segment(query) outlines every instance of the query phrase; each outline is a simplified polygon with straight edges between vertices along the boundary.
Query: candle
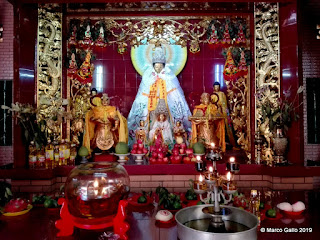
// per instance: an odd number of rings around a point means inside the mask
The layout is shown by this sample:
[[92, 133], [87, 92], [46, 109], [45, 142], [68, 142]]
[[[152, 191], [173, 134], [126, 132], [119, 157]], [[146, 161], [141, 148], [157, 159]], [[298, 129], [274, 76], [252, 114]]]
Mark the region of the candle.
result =
[[213, 180], [214, 179], [213, 168], [211, 165], [209, 168], [209, 172], [208, 170], [205, 174], [205, 178], [208, 180]]
[[98, 193], [98, 190], [99, 184], [97, 180], [95, 180], [93, 184], [94, 188], [94, 193], [97, 197]]
[[201, 161], [201, 157], [199, 156], [196, 157], [196, 158], [198, 162]]
[[215, 148], [215, 144], [213, 143], [209, 144], [211, 145], [211, 149], [214, 149]]
[[227, 190], [229, 190], [231, 177], [231, 173], [229, 171], [227, 174]]
[[205, 189], [203, 181], [203, 178], [201, 174], [200, 173], [199, 180], [195, 180], [194, 184], [194, 188], [197, 190], [203, 190]]
[[227, 170], [231, 171], [233, 173], [237, 173], [239, 170], [239, 165], [240, 164], [236, 163], [235, 157], [230, 157], [229, 160], [229, 162], [227, 162]]
[[230, 182], [231, 180], [231, 172], [228, 172], [227, 175], [227, 181]]

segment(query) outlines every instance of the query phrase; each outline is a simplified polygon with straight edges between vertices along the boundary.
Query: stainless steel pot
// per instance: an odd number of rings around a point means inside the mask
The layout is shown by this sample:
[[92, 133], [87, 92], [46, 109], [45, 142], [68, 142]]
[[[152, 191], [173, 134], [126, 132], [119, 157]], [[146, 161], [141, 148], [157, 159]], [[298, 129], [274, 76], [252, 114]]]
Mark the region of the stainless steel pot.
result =
[[176, 216], [175, 216], [177, 223], [178, 236], [180, 240], [195, 240], [199, 239], [204, 240], [242, 240], [246, 239], [251, 240], [257, 239], [257, 227], [259, 222], [257, 217], [254, 215], [238, 208], [227, 206], [221, 206], [221, 208], [226, 208], [232, 211], [231, 213], [222, 217], [222, 221], [233, 222], [238, 223], [244, 225], [250, 229], [244, 231], [232, 233], [221, 233], [207, 232], [205, 225], [203, 229], [197, 228], [202, 230], [196, 230], [192, 228], [186, 226], [185, 224], [193, 220], [206, 219], [211, 218], [201, 210], [205, 207], [211, 207], [214, 205], [197, 205], [185, 208], [176, 213]]

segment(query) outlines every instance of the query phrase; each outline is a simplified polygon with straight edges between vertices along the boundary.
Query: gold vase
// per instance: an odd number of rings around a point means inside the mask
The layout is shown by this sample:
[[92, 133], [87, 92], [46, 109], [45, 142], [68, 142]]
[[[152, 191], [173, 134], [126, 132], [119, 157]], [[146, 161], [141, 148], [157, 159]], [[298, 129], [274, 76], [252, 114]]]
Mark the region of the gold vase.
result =
[[286, 160], [284, 156], [285, 156], [288, 144], [288, 139], [285, 137], [274, 137], [273, 140], [273, 146], [275, 155], [274, 160], [275, 158], [275, 163], [281, 164], [286, 163]]

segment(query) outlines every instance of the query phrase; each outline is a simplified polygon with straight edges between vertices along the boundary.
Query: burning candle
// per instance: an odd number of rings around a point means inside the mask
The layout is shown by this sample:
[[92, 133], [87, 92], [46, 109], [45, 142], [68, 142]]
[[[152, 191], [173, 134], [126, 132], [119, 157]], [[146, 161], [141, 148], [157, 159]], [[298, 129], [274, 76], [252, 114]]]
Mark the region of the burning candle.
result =
[[97, 197], [98, 193], [99, 184], [97, 180], [95, 180], [93, 184], [94, 189], [94, 193]]
[[231, 174], [229, 171], [227, 174], [227, 190], [229, 190], [231, 179]]
[[213, 180], [214, 179], [213, 168], [211, 165], [209, 168], [209, 172], [208, 170], [205, 174], [205, 178], [208, 180]]
[[237, 173], [239, 170], [239, 165], [240, 164], [236, 163], [235, 157], [230, 157], [229, 162], [227, 162], [227, 170], [231, 171], [233, 173]]
[[212, 151], [215, 147], [215, 144], [213, 142], [210, 144], [211, 146]]
[[205, 190], [205, 183], [203, 181], [203, 177], [200, 173], [199, 180], [195, 180], [194, 184], [194, 188], [197, 190]]

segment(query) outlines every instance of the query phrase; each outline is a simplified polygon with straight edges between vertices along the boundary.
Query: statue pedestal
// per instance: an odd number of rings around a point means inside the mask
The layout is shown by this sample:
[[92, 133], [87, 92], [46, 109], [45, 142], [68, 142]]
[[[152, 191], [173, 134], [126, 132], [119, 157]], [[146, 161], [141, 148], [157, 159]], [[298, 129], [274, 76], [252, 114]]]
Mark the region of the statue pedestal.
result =
[[95, 154], [94, 156], [94, 160], [92, 161], [97, 162], [115, 162], [117, 161], [117, 157], [115, 155], [107, 154]]

